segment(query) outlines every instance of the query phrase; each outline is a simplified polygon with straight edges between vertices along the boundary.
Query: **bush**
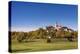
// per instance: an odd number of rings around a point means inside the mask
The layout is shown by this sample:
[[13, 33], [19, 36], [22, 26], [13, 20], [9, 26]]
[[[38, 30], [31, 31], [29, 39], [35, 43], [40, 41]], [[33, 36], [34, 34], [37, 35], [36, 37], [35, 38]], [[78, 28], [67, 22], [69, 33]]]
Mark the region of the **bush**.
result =
[[47, 43], [50, 43], [52, 41], [49, 39], [47, 39]]

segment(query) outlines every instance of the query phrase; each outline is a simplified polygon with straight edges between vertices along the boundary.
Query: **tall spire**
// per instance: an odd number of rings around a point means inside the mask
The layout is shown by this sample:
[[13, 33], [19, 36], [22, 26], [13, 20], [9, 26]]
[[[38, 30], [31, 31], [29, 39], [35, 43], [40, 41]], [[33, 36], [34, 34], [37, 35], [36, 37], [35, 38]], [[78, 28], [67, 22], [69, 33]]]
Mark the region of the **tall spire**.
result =
[[56, 20], [56, 26], [58, 24]]
[[55, 28], [57, 23], [57, 21], [55, 24]]
[[57, 20], [55, 26], [58, 27], [58, 23]]

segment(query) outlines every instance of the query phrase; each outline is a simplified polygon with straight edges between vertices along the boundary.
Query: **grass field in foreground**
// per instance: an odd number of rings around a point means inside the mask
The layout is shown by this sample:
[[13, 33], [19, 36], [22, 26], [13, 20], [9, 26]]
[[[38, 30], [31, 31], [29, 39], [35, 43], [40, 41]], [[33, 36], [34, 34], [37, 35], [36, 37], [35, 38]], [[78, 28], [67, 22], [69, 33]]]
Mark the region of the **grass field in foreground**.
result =
[[41, 51], [46, 51], [55, 50], [59, 50], [72, 49], [77, 49], [78, 48], [78, 44], [77, 41], [71, 42], [67, 41], [69, 40], [63, 41], [59, 40], [55, 40], [50, 43], [47, 43], [46, 40], [41, 39], [37, 39], [37, 40], [29, 42], [25, 42], [19, 43], [16, 41], [12, 41], [12, 43], [11, 48], [12, 52], [28, 52]]

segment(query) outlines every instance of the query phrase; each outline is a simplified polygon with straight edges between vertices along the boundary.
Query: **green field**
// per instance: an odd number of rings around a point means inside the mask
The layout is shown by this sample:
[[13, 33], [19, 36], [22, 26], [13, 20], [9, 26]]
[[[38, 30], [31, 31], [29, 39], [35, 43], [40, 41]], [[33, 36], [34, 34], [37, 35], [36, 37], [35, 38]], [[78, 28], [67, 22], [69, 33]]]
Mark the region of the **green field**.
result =
[[60, 50], [73, 49], [77, 49], [78, 48], [78, 44], [77, 41], [71, 42], [67, 40], [52, 40], [52, 42], [51, 43], [47, 43], [45, 39], [37, 39], [35, 40], [26, 42], [18, 43], [18, 42], [13, 40], [11, 46], [12, 53], [13, 52], [28, 52], [41, 51], [45, 51], [56, 50]]

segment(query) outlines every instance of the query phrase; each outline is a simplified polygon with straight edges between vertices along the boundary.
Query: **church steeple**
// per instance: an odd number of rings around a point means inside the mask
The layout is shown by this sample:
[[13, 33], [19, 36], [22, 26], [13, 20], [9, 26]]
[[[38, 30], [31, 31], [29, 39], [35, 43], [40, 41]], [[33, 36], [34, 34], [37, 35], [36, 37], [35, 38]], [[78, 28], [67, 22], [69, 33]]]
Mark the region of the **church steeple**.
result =
[[58, 22], [56, 20], [55, 27], [58, 27]]
[[59, 30], [61, 28], [61, 24], [60, 26], [56, 20], [55, 29]]

